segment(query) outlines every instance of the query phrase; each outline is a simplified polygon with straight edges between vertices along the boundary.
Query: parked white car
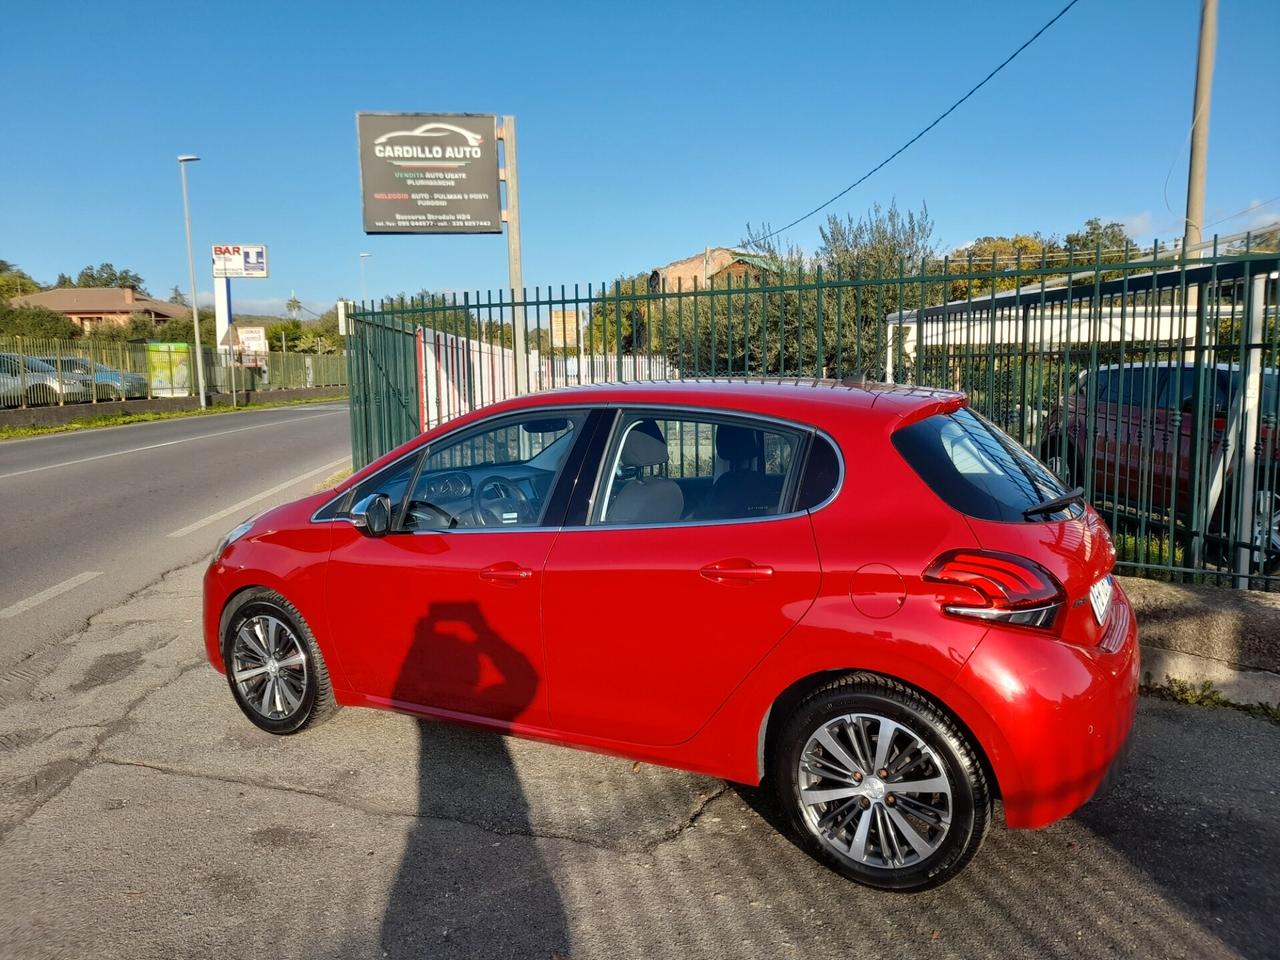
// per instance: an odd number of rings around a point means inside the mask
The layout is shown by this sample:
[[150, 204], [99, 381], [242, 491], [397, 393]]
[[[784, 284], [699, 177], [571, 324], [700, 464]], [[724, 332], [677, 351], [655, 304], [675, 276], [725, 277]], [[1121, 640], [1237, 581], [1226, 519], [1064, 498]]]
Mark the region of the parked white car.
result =
[[92, 399], [93, 387], [86, 375], [65, 372], [61, 375], [51, 366], [32, 357], [25, 357], [15, 353], [0, 353], [0, 386], [6, 406], [31, 405], [86, 402]]

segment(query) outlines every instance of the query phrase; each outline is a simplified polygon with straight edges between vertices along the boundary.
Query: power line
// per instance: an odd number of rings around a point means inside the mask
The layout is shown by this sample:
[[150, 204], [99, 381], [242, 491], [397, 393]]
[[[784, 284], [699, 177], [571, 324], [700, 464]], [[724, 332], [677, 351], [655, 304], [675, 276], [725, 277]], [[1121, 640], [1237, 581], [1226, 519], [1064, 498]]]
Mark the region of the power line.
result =
[[1235, 213], [1205, 225], [1206, 229], [1251, 212], [1258, 210], [1275, 202], [1280, 199], [1280, 194], [1267, 200], [1251, 204]]
[[977, 92], [1067, 13], [1080, 0], [1070, 0], [1064, 7], [966, 93], [910, 139], [861, 177], [818, 206], [782, 227], [760, 237], [751, 239], [748, 244], [756, 245], [788, 230], [818, 213], [860, 185], [919, 140]]

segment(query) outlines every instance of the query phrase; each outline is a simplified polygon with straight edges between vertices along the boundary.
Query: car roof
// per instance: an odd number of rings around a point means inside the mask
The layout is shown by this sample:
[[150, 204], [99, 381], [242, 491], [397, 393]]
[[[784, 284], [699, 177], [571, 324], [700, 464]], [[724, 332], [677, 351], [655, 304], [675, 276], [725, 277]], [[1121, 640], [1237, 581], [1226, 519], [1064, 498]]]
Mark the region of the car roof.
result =
[[[1195, 361], [1162, 360], [1153, 362], [1144, 362], [1138, 361], [1121, 364], [1106, 364], [1098, 366], [1097, 372], [1110, 371], [1121, 369], [1168, 369], [1179, 367], [1186, 369], [1195, 369], [1196, 365]], [[1201, 369], [1233, 372], [1240, 370], [1239, 363], [1219, 362], [1211, 365], [1206, 363]], [[1280, 373], [1280, 368], [1270, 367], [1264, 367], [1263, 372], [1270, 375]], [[1080, 372], [1082, 376], [1087, 375], [1088, 370]]]
[[487, 414], [534, 404], [651, 404], [706, 407], [778, 416], [821, 425], [833, 417], [844, 419], [853, 413], [884, 420], [913, 420], [965, 404], [964, 393], [905, 385], [889, 384], [859, 379], [712, 378], [627, 382], [563, 387], [539, 392], [483, 408]]

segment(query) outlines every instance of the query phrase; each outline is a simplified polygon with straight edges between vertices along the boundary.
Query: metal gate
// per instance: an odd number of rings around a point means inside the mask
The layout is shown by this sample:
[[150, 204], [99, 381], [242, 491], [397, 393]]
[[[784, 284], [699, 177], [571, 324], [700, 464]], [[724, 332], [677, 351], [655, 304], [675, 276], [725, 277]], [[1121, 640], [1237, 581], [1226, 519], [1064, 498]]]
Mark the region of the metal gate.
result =
[[[470, 295], [387, 301], [351, 312], [348, 325], [354, 459], [359, 466], [431, 426], [515, 393], [521, 380], [532, 390], [612, 380], [742, 377], [861, 378], [964, 390], [973, 406], [1079, 486], [1113, 526], [1122, 569], [1168, 578], [1226, 582], [1275, 590], [1280, 584], [1280, 328], [1277, 318], [1280, 253], [1246, 243], [1235, 249], [1193, 260], [1163, 251], [1096, 251], [1092, 259], [1054, 259], [922, 264], [918, 271], [760, 271], [690, 289], [632, 282]], [[523, 324], [527, 352], [514, 351], [516, 323]]]

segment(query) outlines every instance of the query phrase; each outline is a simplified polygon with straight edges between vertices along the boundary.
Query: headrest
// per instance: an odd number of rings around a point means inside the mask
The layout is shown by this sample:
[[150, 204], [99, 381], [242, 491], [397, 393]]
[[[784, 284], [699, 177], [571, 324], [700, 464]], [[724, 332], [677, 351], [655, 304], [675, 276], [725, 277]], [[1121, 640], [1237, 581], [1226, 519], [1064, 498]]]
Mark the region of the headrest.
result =
[[717, 456], [729, 463], [734, 464], [753, 459], [759, 455], [759, 431], [742, 427], [727, 425], [721, 425], [717, 427], [715, 442]]
[[636, 468], [653, 466], [667, 463], [669, 458], [666, 442], [634, 427], [628, 434], [621, 452], [621, 460], [624, 466]]

